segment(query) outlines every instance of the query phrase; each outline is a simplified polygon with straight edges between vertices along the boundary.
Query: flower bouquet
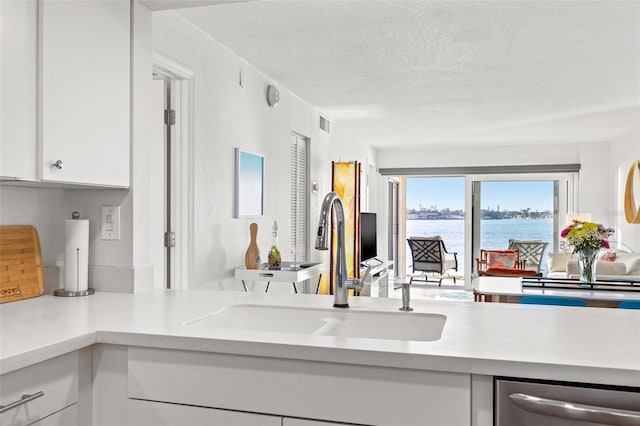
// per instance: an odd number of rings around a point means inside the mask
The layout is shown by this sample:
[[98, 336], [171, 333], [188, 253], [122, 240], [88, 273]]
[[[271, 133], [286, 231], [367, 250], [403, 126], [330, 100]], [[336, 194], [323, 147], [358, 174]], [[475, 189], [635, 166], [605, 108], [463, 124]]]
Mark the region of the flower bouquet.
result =
[[598, 251], [603, 248], [610, 248], [607, 238], [615, 232], [612, 228], [606, 228], [602, 225], [591, 222], [572, 221], [573, 223], [561, 231], [561, 237], [566, 239], [567, 244], [572, 248], [572, 252], [577, 254], [580, 271], [580, 281], [586, 283], [593, 283], [596, 277], [595, 272], [595, 267], [597, 259]]

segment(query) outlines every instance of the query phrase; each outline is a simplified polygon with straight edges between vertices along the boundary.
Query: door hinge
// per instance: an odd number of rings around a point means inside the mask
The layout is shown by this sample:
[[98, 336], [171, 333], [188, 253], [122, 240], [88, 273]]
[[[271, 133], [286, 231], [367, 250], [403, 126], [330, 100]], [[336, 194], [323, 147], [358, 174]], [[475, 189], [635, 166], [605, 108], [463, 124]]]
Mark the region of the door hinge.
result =
[[176, 241], [175, 232], [165, 232], [164, 235], [164, 247], [175, 247], [176, 243]]
[[168, 125], [174, 125], [175, 123], [175, 110], [165, 110], [164, 113], [164, 123]]

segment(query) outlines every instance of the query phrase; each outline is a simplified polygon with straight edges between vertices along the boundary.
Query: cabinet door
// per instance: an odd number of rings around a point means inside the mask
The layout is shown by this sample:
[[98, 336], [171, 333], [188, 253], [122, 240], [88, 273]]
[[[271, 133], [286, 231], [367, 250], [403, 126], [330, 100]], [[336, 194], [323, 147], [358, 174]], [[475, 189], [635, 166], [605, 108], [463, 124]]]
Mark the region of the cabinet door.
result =
[[223, 354], [137, 347], [128, 347], [128, 381], [127, 390], [129, 398], [222, 408], [231, 410], [271, 413], [293, 418], [320, 419], [330, 422], [403, 426], [422, 424], [437, 425], [471, 425], [471, 380], [468, 374], [371, 366]]
[[125, 187], [129, 186], [130, 95], [130, 0], [104, 0], [86, 1], [40, 0], [41, 96], [41, 132], [38, 147], [38, 170], [40, 179], [49, 181]]
[[29, 180], [36, 179], [36, 98], [37, 76], [37, 0], [24, 0], [20, 1], [0, 1], [0, 176]]
[[232, 426], [281, 426], [281, 417], [242, 412], [168, 403], [152, 401], [130, 399], [128, 404], [129, 418], [129, 426], [151, 425], [156, 426], [168, 425], [166, 426], [181, 425], [185, 426], [194, 425], [206, 425], [213, 426], [217, 425]]
[[[31, 424], [78, 402], [78, 352], [72, 352], [31, 366], [29, 366], [0, 376], [0, 405], [6, 406], [16, 402], [24, 402], [0, 414], [0, 425], [22, 425]], [[22, 398], [24, 394], [34, 396], [25, 402]]]
[[30, 424], [30, 426], [72, 426], [78, 424], [78, 408], [76, 403], [70, 406], [53, 414], [38, 421], [34, 423]]

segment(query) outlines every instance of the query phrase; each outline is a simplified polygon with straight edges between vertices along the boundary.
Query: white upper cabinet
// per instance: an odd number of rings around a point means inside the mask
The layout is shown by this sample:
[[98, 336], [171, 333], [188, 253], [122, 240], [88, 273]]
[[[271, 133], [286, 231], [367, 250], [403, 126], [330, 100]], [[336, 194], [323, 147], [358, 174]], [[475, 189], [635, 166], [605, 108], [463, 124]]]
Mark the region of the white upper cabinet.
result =
[[130, 0], [39, 0], [40, 72], [40, 90], [41, 114], [39, 118], [41, 129], [38, 139], [37, 168], [38, 178], [45, 181], [123, 187], [129, 187], [130, 140]]
[[37, 81], [37, 27], [38, 23], [37, 0], [24, 0], [20, 1], [0, 1], [0, 176], [28, 180], [36, 180], [36, 121], [37, 99], [36, 93]]

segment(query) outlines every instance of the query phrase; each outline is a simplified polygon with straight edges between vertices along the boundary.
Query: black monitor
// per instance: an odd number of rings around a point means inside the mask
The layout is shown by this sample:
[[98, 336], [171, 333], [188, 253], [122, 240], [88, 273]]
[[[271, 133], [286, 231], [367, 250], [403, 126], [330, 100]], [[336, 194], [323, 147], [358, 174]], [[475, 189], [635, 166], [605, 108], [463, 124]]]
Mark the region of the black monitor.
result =
[[371, 259], [377, 257], [377, 232], [376, 213], [360, 213], [360, 253], [361, 257], [360, 261], [363, 262]]

